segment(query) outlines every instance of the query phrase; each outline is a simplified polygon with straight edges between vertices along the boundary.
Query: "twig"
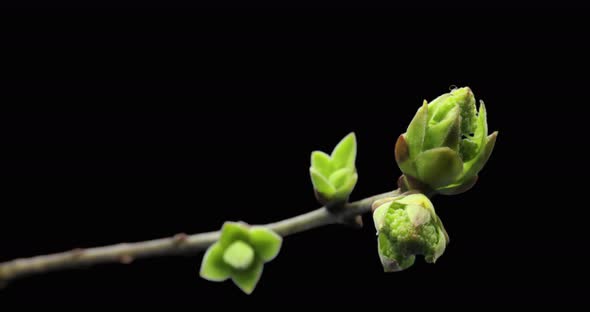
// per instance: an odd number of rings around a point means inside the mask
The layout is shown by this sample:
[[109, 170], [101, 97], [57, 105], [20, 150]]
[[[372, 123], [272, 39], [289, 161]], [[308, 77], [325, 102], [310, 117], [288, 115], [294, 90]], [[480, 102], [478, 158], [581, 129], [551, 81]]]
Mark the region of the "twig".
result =
[[[12, 280], [30, 275], [43, 273], [77, 267], [83, 267], [96, 264], [115, 262], [126, 264], [130, 263], [137, 259], [159, 256], [179, 254], [186, 254], [203, 250], [218, 240], [220, 232], [216, 231], [191, 235], [179, 234], [171, 237], [132, 243], [122, 243], [114, 245], [84, 249], [79, 249], [58, 253], [14, 260], [0, 263], [0, 284]], [[370, 211], [373, 202], [382, 198], [399, 194], [399, 190], [381, 194], [366, 198], [362, 200], [347, 204], [339, 212], [329, 212], [325, 206], [307, 213], [277, 222], [264, 225], [282, 236], [290, 235], [326, 225], [349, 222], [351, 217], [363, 214]]]

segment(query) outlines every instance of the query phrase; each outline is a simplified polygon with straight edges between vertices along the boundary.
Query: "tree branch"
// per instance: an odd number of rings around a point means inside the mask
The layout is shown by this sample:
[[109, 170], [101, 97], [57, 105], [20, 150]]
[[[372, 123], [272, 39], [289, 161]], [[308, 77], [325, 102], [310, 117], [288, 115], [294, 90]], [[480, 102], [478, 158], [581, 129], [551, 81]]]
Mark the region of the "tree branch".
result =
[[[171, 237], [132, 243], [123, 243], [107, 246], [84, 249], [76, 249], [69, 251], [47, 255], [12, 260], [0, 264], [0, 282], [5, 282], [30, 275], [78, 267], [83, 267], [103, 263], [116, 262], [127, 264], [137, 259], [159, 256], [179, 254], [186, 254], [203, 250], [207, 248], [218, 240], [220, 232], [216, 231], [191, 235], [179, 234]], [[370, 211], [373, 202], [382, 198], [399, 194], [399, 190], [381, 194], [366, 198], [362, 200], [346, 204], [341, 211], [333, 213], [328, 211], [325, 206], [304, 214], [280, 221], [264, 225], [282, 236], [286, 236], [319, 227], [332, 224], [345, 223], [353, 216], [360, 215]]]

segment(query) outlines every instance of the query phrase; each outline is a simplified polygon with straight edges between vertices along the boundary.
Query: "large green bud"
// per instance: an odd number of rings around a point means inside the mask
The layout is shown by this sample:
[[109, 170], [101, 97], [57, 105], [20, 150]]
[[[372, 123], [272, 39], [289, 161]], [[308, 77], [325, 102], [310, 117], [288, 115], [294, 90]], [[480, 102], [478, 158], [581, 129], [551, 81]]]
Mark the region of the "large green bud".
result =
[[474, 95], [469, 87], [462, 87], [442, 95], [429, 103], [425, 101], [419, 109], [408, 127], [406, 132], [398, 138], [395, 149], [397, 163], [404, 175], [400, 179], [400, 187], [405, 190], [416, 189], [425, 192], [435, 192], [448, 195], [461, 193], [471, 188], [477, 180], [478, 174], [484, 166], [491, 154], [495, 144], [497, 132], [488, 135], [485, 104], [481, 100], [478, 113]]
[[375, 203], [373, 217], [378, 236], [378, 251], [385, 272], [392, 272], [404, 270], [413, 265], [416, 255], [424, 255], [426, 262], [433, 263], [442, 255], [449, 241], [448, 237], [441, 221], [436, 214], [433, 206], [428, 197], [422, 194], [411, 194], [413, 195], [402, 196]]

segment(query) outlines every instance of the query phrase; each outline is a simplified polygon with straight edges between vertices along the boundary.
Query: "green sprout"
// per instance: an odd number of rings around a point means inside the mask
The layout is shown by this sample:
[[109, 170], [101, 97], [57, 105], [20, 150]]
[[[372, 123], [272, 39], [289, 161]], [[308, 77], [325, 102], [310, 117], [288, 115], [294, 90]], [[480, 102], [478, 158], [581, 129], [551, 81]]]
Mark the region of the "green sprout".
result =
[[404, 175], [400, 180], [400, 186], [404, 189], [419, 189], [426, 192], [433, 191], [441, 194], [452, 195], [461, 193], [469, 189], [476, 183], [478, 174], [490, 157], [496, 141], [497, 131], [488, 136], [487, 113], [482, 100], [477, 114], [476, 110], [475, 97], [469, 86], [453, 90], [438, 97], [430, 103], [424, 102], [415, 115], [406, 132], [399, 137], [395, 148], [396, 160]]
[[433, 263], [442, 255], [449, 240], [441, 220], [437, 216], [430, 200], [424, 194], [413, 194], [394, 198], [389, 201], [381, 202], [374, 212], [373, 217], [378, 234], [378, 252], [385, 272], [401, 271], [413, 265], [416, 255], [424, 255], [426, 262]]
[[357, 182], [358, 176], [355, 166], [357, 148], [356, 137], [354, 133], [350, 133], [340, 141], [329, 155], [321, 151], [314, 151], [311, 155], [311, 166], [309, 170], [312, 182], [317, 199], [324, 204], [333, 202], [340, 203], [347, 201]]
[[225, 222], [222, 228], [219, 241], [210, 246], [203, 258], [200, 271], [200, 276], [206, 280], [220, 282], [231, 278], [238, 287], [247, 294], [251, 294], [260, 279], [263, 269], [264, 263], [271, 261], [278, 255], [282, 244], [282, 237], [265, 227], [255, 226], [251, 227], [243, 223], [231, 222]]

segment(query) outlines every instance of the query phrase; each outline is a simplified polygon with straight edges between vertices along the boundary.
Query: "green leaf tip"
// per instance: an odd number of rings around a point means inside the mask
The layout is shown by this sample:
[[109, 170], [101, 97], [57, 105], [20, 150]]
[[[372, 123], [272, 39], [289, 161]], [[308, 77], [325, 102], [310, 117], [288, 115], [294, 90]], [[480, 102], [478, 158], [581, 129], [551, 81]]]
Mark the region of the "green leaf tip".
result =
[[249, 270], [237, 271], [233, 273], [232, 279], [235, 285], [239, 287], [243, 292], [249, 295], [253, 292], [261, 277], [263, 270], [263, 265], [261, 262], [257, 262]]
[[497, 133], [488, 136], [487, 111], [484, 103], [480, 100], [479, 111], [477, 110], [475, 97], [471, 88], [467, 87], [454, 89], [438, 97], [429, 103], [425, 102], [417, 111], [406, 131], [396, 142], [396, 161], [404, 176], [402, 180], [404, 190], [414, 189], [426, 193], [435, 193], [450, 195], [466, 191], [474, 185], [478, 175], [488, 160], [493, 149]]
[[205, 279], [212, 281], [224, 281], [230, 277], [231, 273], [231, 267], [223, 261], [224, 249], [219, 242], [211, 246], [206, 252], [203, 259], [200, 271], [200, 276]]
[[321, 151], [314, 151], [311, 156], [311, 160], [312, 168], [314, 168], [320, 175], [325, 176], [329, 176], [332, 171], [332, 161], [330, 156], [325, 153]]
[[311, 160], [310, 175], [316, 196], [323, 205], [332, 202], [343, 202], [347, 200], [355, 185], [358, 179], [358, 175], [356, 171], [355, 164], [357, 153], [357, 142], [355, 133], [351, 132], [342, 139], [334, 148], [331, 154], [329, 155], [321, 151], [313, 151], [311, 154]]
[[333, 151], [331, 155], [332, 161], [335, 168], [354, 168], [355, 160], [356, 159], [357, 145], [356, 136], [354, 132], [352, 132], [344, 137], [336, 146]]
[[425, 139], [428, 119], [428, 105], [426, 99], [418, 110], [416, 114], [408, 127], [405, 137], [410, 155], [410, 157], [415, 157], [422, 150]]
[[282, 243], [282, 237], [274, 232], [267, 229], [263, 227], [252, 227], [250, 231], [250, 240], [257, 254], [263, 261], [268, 262], [274, 259], [278, 254], [280, 250]]
[[228, 221], [223, 224], [219, 240], [210, 246], [205, 253], [201, 263], [200, 272], [200, 276], [207, 280], [215, 282], [221, 282], [231, 278], [236, 286], [238, 286], [245, 294], [251, 294], [259, 281], [263, 270], [264, 264], [276, 258], [282, 246], [282, 237], [273, 231], [263, 226], [253, 226], [240, 222], [232, 222]]

